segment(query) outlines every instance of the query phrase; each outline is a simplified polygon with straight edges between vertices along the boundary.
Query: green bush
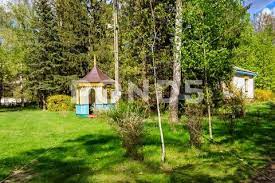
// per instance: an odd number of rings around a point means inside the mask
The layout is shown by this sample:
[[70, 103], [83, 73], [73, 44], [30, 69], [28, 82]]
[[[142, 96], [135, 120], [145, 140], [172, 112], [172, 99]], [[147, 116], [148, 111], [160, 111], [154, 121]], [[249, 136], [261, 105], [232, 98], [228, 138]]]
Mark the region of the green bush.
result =
[[258, 101], [269, 101], [273, 99], [274, 97], [273, 92], [271, 90], [267, 90], [257, 89], [255, 91], [255, 99]]
[[138, 103], [134, 102], [119, 102], [115, 108], [111, 110], [108, 114], [112, 121], [122, 141], [123, 149], [124, 147], [126, 151], [126, 155], [136, 160], [142, 160], [143, 158], [142, 147], [143, 143], [144, 127], [144, 121], [146, 112], [145, 108]]
[[71, 97], [66, 95], [54, 95], [47, 98], [47, 109], [50, 111], [56, 112], [61, 111], [72, 111], [74, 107], [71, 101]]
[[202, 135], [203, 137], [202, 128], [203, 110], [203, 106], [199, 104], [191, 104], [191, 103], [185, 105], [185, 114], [187, 118], [186, 120], [186, 124], [190, 138], [190, 143], [191, 145], [196, 147], [200, 147], [202, 143]]
[[246, 113], [245, 107], [246, 101], [244, 96], [241, 90], [238, 89], [231, 85], [228, 89], [229, 89], [229, 96], [226, 96], [223, 101], [223, 106], [219, 108], [219, 113], [222, 117], [225, 122], [226, 127], [229, 133], [232, 135], [234, 134], [236, 126], [236, 122], [238, 122], [234, 119], [244, 117]]
[[230, 94], [224, 98], [223, 102], [223, 106], [219, 109], [220, 113], [221, 113], [227, 118], [237, 118], [244, 117], [246, 112], [245, 111], [245, 105], [246, 101], [242, 91], [241, 91], [233, 86], [229, 86], [229, 92]]

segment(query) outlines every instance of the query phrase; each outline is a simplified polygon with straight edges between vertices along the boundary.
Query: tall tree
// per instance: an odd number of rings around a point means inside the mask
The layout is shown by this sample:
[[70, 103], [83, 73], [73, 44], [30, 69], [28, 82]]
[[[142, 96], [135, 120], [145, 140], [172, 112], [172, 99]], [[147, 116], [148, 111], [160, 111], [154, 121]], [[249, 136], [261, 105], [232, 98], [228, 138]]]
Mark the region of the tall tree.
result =
[[185, 27], [190, 26], [190, 28], [183, 32], [183, 37], [184, 41], [182, 51], [184, 56], [182, 59], [182, 66], [185, 74], [185, 78], [188, 79], [202, 80], [205, 97], [204, 101], [207, 107], [209, 119], [209, 133], [211, 139], [212, 137], [211, 106], [218, 100], [222, 90], [221, 87], [221, 83], [230, 81], [233, 68], [233, 64], [232, 60], [233, 54], [233, 49], [238, 46], [240, 34], [243, 29], [243, 22], [246, 21], [246, 10], [238, 1], [232, 0], [224, 0], [220, 1], [208, 0], [191, 0], [186, 3], [183, 15], [183, 26]]
[[121, 51], [121, 61], [120, 65], [122, 88], [125, 89], [129, 80], [142, 88], [144, 80], [149, 80], [149, 82], [154, 83], [149, 89], [149, 95], [151, 99], [149, 103], [153, 109], [156, 109], [158, 116], [158, 124], [160, 132], [161, 148], [162, 152], [160, 160], [165, 161], [165, 150], [164, 137], [162, 129], [162, 124], [160, 107], [161, 101], [158, 95], [157, 79], [161, 79], [166, 80], [171, 79], [172, 71], [172, 63], [170, 59], [173, 54], [173, 36], [174, 16], [175, 9], [174, 6], [174, 1], [159, 1], [147, 0], [143, 1], [129, 0], [123, 0], [121, 3], [120, 19]]
[[161, 144], [162, 153], [161, 154], [161, 161], [164, 162], [166, 157], [165, 144], [164, 140], [164, 136], [162, 126], [161, 114], [160, 109], [160, 104], [158, 91], [157, 78], [157, 73], [155, 63], [155, 44], [157, 37], [156, 25], [155, 20], [155, 11], [153, 5], [153, 0], [150, 0], [150, 4], [152, 23], [152, 27], [153, 37], [151, 45], [151, 50], [153, 66], [154, 80], [155, 93], [157, 104], [158, 122], [160, 134]]
[[69, 94], [70, 90], [70, 86], [72, 81], [84, 76], [89, 70], [89, 60], [88, 56], [90, 44], [90, 39], [89, 35], [90, 29], [90, 22], [87, 9], [86, 1], [82, 0], [78, 1], [70, 0], [56, 0], [55, 4], [56, 8], [57, 33], [59, 38], [61, 49], [61, 60], [60, 65], [63, 66], [59, 68], [59, 75], [57, 78], [57, 84], [63, 87], [60, 93]]
[[181, 47], [182, 21], [182, 0], [176, 0], [176, 8], [175, 27], [174, 50], [174, 54], [173, 73], [173, 84], [170, 103], [170, 122], [174, 123], [178, 122], [178, 112], [179, 98], [181, 82]]
[[265, 11], [260, 12], [262, 13], [256, 15], [253, 20], [253, 24], [254, 24], [255, 31], [259, 32], [263, 31], [268, 27], [270, 27], [274, 29], [274, 23], [275, 19], [274, 16], [272, 16], [271, 12], [269, 13]]
[[35, 34], [38, 42], [34, 42], [31, 59], [28, 62], [29, 71], [28, 72], [29, 85], [36, 94], [39, 99], [41, 105], [45, 110], [46, 106], [46, 98], [51, 94], [60, 92], [62, 86], [58, 85], [56, 81], [58, 81], [59, 73], [60, 66], [62, 61], [61, 56], [61, 50], [60, 39], [58, 35], [58, 24], [56, 15], [54, 9], [54, 5], [52, 1], [44, 0], [35, 0], [34, 7], [36, 15], [34, 25], [36, 33]]
[[18, 85], [14, 90], [18, 92], [14, 94], [21, 99], [21, 105], [23, 108], [24, 104], [24, 100], [27, 98], [29, 91], [25, 86], [27, 85], [25, 84], [26, 78], [26, 72], [27, 70], [26, 61], [31, 54], [31, 42], [35, 40], [34, 39], [32, 27], [32, 23], [31, 23], [33, 16], [33, 12], [31, 8], [28, 4], [24, 3], [20, 3], [18, 4], [12, 5], [11, 9], [12, 15], [17, 25], [14, 29], [17, 39], [14, 45], [14, 53], [11, 55], [14, 55], [14, 62], [13, 67], [14, 66], [13, 70], [16, 71], [15, 76], [16, 80], [19, 81]]
[[5, 7], [0, 6], [0, 103], [1, 105], [1, 100], [4, 94], [4, 84], [5, 78], [7, 74], [6, 75], [7, 69], [5, 59], [7, 56], [6, 57], [6, 52], [4, 48], [4, 37], [3, 32], [7, 25], [8, 20], [8, 16], [4, 8]]
[[15, 98], [21, 98], [22, 105], [24, 104], [23, 100], [26, 96], [28, 90], [24, 88], [24, 74], [26, 70], [25, 61], [28, 57], [30, 53], [29, 51], [30, 45], [28, 44], [32, 41], [31, 22], [32, 12], [24, 3], [17, 4], [11, 4], [5, 9], [0, 10], [1, 11], [0, 22], [0, 26], [1, 48], [1, 58], [2, 72], [0, 73], [5, 73], [1, 80], [2, 86], [1, 93], [3, 93], [4, 83], [10, 83], [5, 86], [9, 89], [8, 95]]
[[79, 0], [81, 1], [69, 0], [56, 0], [56, 8], [58, 23], [58, 36], [59, 34], [62, 50], [62, 68], [60, 68], [60, 75], [58, 84], [63, 86], [63, 92], [68, 93], [70, 84], [73, 79], [81, 78], [86, 75], [92, 66], [92, 57], [95, 53], [99, 61], [99, 66], [102, 66], [104, 71], [105, 69], [109, 75], [114, 75], [112, 67], [109, 66], [113, 58], [112, 51], [111, 32], [107, 29], [107, 25], [112, 22], [111, 18], [111, 5], [103, 1]]
[[275, 68], [275, 47], [273, 43], [274, 39], [275, 32], [273, 28], [272, 30], [272, 25], [268, 26], [261, 31], [255, 32], [251, 24], [247, 24], [246, 29], [242, 32], [240, 45], [234, 49], [234, 61], [233, 59], [235, 65], [243, 68], [251, 70], [257, 73], [257, 77], [255, 79], [255, 84], [257, 88], [264, 89], [275, 90], [275, 76], [274, 72]]
[[7, 67], [5, 63], [5, 59], [3, 58], [6, 58], [5, 52], [2, 46], [0, 44], [0, 103], [1, 105], [1, 100], [4, 94], [4, 82], [6, 78], [7, 74]]
[[114, 35], [114, 52], [115, 70], [115, 87], [116, 95], [119, 95], [120, 90], [119, 85], [119, 39], [118, 35], [119, 31], [118, 20], [118, 11], [119, 7], [118, 0], [113, 0], [113, 17], [114, 25], [113, 23]]
[[[121, 1], [120, 22], [120, 35], [121, 39], [120, 66], [122, 88], [124, 91], [129, 80], [142, 88], [144, 80], [149, 80], [150, 84], [154, 82], [151, 50], [152, 28], [152, 23], [148, 17], [151, 17], [150, 2], [149, 0], [142, 1], [128, 0]], [[172, 63], [171, 59], [173, 55], [173, 48], [174, 18], [175, 20], [174, 14], [175, 10], [174, 5], [174, 1], [160, 0], [162, 1], [154, 1], [155, 21], [157, 36], [155, 44], [155, 59], [156, 61], [155, 66], [157, 69], [157, 78], [160, 80], [167, 80], [171, 79], [172, 73]], [[151, 99], [150, 103], [152, 108], [156, 109], [156, 102], [154, 90], [154, 87], [150, 85], [149, 94]]]

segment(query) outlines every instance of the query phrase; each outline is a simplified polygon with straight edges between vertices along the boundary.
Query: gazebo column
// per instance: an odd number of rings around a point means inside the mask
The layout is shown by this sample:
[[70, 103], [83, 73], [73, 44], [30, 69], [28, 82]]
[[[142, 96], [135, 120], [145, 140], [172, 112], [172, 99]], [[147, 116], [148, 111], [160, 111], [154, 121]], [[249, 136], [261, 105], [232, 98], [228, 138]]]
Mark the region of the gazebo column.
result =
[[95, 89], [96, 101], [95, 99], [96, 103], [95, 101], [96, 108], [97, 110], [104, 109], [106, 104], [108, 103], [107, 98], [107, 90], [106, 90], [102, 87], [97, 87], [93, 89]]
[[80, 103], [80, 89], [82, 89], [77, 87], [76, 92], [76, 104], [79, 105]]
[[89, 114], [89, 88], [85, 88], [81, 87], [83, 88], [78, 88], [76, 94], [77, 92], [76, 96], [77, 94], [77, 99], [75, 100], [80, 100], [77, 102], [76, 109], [76, 114], [80, 116], [87, 117]]

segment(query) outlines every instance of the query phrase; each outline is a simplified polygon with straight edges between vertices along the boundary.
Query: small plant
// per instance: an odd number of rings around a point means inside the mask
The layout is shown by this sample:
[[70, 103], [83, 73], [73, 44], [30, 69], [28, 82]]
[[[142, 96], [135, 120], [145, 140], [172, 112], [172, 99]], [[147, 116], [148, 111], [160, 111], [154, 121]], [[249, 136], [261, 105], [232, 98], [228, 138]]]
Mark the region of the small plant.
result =
[[238, 89], [233, 86], [229, 86], [228, 89], [229, 93], [228, 95], [224, 97], [223, 104], [223, 105], [220, 109], [219, 107], [219, 111], [222, 115], [224, 121], [226, 121], [226, 124], [229, 134], [232, 135], [234, 134], [236, 126], [236, 119], [244, 117], [246, 113], [245, 110], [245, 98], [242, 92]]
[[114, 125], [122, 141], [122, 144], [126, 151], [126, 155], [136, 160], [143, 160], [142, 146], [143, 144], [144, 126], [144, 122], [146, 110], [144, 107], [139, 104], [133, 102], [129, 103], [124, 102], [120, 102], [114, 109], [110, 111], [108, 115], [111, 118]]
[[203, 111], [203, 107], [198, 104], [186, 104], [185, 107], [185, 112], [187, 119], [187, 123], [186, 123], [190, 137], [190, 143], [192, 146], [199, 147], [202, 143], [202, 123]]
[[245, 117], [245, 98], [242, 92], [238, 89], [233, 86], [231, 86], [227, 89], [229, 89], [229, 95], [225, 96], [223, 103], [223, 107], [220, 109], [226, 116], [234, 119], [235, 118]]
[[73, 105], [71, 101], [71, 97], [66, 95], [55, 95], [48, 97], [47, 102], [47, 109], [50, 111], [57, 112], [72, 111], [73, 109]]

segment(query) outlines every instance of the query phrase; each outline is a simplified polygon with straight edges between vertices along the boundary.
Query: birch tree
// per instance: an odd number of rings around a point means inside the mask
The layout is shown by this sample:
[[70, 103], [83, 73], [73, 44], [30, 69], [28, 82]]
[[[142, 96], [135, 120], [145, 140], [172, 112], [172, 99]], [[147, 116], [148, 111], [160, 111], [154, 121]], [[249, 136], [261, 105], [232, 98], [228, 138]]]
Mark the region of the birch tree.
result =
[[153, 7], [153, 3], [152, 0], [150, 0], [150, 6], [152, 19], [153, 35], [153, 40], [151, 45], [151, 49], [152, 59], [153, 64], [154, 78], [155, 92], [157, 104], [158, 122], [160, 132], [161, 146], [162, 149], [161, 160], [163, 163], [165, 160], [166, 154], [165, 149], [165, 145], [163, 132], [162, 125], [160, 109], [160, 104], [158, 90], [157, 79], [157, 75], [155, 61], [155, 44], [157, 37], [156, 25], [155, 20], [155, 12]]
[[175, 26], [174, 51], [173, 71], [173, 83], [171, 96], [170, 103], [170, 122], [175, 123], [179, 121], [178, 116], [178, 112], [179, 98], [181, 82], [181, 44], [182, 24], [182, 0], [176, 0], [176, 11]]
[[205, 94], [204, 103], [207, 109], [209, 128], [209, 136], [211, 140], [213, 138], [212, 131], [211, 108], [222, 99], [222, 89], [221, 83], [229, 82], [232, 78], [233, 68], [233, 48], [239, 46], [240, 34], [244, 28], [244, 23], [246, 15], [246, 10], [239, 2], [232, 0], [223, 0], [219, 1], [207, 0], [195, 0], [186, 2], [186, 10], [183, 11], [183, 27], [191, 26], [191, 28], [183, 32], [182, 37], [183, 41], [182, 52], [185, 58], [182, 58], [182, 68], [185, 74], [185, 79], [196, 80], [201, 80], [203, 84], [204, 94]]

